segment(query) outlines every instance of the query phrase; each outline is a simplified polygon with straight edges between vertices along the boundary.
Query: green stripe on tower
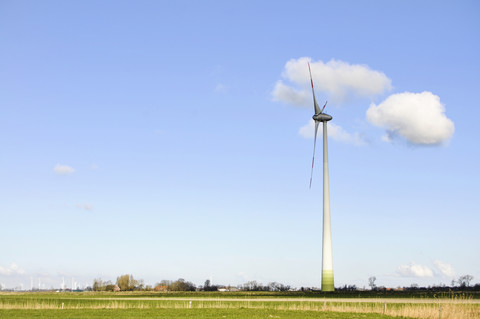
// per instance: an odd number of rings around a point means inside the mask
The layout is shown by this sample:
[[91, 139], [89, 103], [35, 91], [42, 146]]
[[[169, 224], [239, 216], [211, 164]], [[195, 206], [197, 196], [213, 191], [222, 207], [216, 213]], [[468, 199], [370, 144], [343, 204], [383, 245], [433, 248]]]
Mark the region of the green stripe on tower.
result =
[[334, 277], [333, 270], [323, 270], [322, 273], [322, 291], [326, 292], [330, 291], [334, 291]]

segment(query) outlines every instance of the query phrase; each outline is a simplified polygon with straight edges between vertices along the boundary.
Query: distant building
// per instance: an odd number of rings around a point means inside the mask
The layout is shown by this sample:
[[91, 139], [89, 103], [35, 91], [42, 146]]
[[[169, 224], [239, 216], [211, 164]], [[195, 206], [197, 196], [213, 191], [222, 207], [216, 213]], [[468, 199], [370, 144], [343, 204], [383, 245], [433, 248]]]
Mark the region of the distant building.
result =
[[219, 286], [218, 289], [219, 292], [237, 292], [241, 290], [235, 287], [227, 286]]
[[156, 285], [154, 288], [155, 291], [167, 291], [168, 288], [167, 285], [163, 285], [159, 284], [160, 285]]

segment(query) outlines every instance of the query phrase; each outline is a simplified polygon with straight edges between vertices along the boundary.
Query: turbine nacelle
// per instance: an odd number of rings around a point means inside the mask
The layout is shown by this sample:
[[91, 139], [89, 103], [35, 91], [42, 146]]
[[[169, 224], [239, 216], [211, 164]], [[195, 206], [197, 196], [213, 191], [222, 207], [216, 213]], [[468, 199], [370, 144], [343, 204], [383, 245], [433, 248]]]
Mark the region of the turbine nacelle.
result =
[[325, 113], [320, 113], [318, 114], [314, 114], [312, 118], [317, 122], [326, 122], [332, 120], [332, 116], [329, 115]]

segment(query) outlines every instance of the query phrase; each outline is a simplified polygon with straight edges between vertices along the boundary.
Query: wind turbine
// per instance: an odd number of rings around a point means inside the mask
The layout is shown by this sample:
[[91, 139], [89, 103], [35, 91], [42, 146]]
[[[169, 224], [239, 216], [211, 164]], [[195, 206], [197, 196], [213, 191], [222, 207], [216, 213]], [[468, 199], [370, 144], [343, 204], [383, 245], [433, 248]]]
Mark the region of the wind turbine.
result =
[[323, 112], [326, 106], [327, 101], [321, 110], [316, 100], [310, 66], [308, 62], [314, 105], [314, 111], [315, 113], [312, 118], [315, 122], [315, 129], [314, 144], [311, 175], [310, 182], [310, 189], [311, 187], [313, 174], [316, 140], [319, 124], [323, 123], [323, 228], [322, 251], [322, 291], [334, 291], [333, 259], [332, 254], [331, 226], [330, 215], [329, 183], [328, 164], [328, 154], [327, 131], [327, 122], [331, 120], [333, 117]]

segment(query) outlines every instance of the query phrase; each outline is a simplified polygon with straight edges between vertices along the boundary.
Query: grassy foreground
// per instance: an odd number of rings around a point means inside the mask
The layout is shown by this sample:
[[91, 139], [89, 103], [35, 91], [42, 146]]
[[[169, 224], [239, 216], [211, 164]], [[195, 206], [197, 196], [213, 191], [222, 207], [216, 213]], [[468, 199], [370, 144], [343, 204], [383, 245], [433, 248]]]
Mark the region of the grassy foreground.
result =
[[302, 311], [287, 311], [264, 309], [83, 309], [79, 310], [0, 310], [0, 318], [20, 318], [24, 319], [31, 318], [67, 318], [71, 319], [90, 318], [156, 318], [196, 318], [209, 319], [218, 318], [241, 319], [245, 318], [258, 319], [287, 318], [296, 319], [308, 318], [331, 319], [387, 319], [392, 317], [379, 314], [342, 313], [330, 312]]
[[329, 298], [316, 296], [270, 294], [260, 294], [240, 293], [223, 295], [203, 293], [181, 294], [159, 293], [32, 293], [8, 293], [0, 294], [0, 318], [331, 318], [335, 319], [352, 318], [360, 318], [371, 319], [382, 318], [469, 319], [480, 318], [480, 300], [464, 295], [456, 295], [428, 298], [413, 297], [409, 298], [348, 298], [333, 295]]

